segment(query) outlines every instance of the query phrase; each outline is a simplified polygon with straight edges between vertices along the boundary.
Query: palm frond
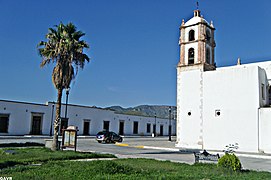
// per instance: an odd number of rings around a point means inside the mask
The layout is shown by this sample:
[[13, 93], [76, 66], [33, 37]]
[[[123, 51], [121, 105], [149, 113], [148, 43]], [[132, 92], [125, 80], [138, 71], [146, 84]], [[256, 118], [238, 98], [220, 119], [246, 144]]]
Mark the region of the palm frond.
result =
[[47, 41], [40, 41], [37, 46], [39, 54], [43, 59], [40, 65], [42, 67], [48, 64], [53, 63], [57, 63], [53, 70], [52, 76], [52, 80], [54, 84], [57, 89], [69, 87], [71, 82], [75, 77], [77, 73], [79, 68], [83, 69], [86, 62], [89, 62], [90, 58], [85, 54], [83, 53], [83, 49], [89, 48], [89, 45], [83, 40], [79, 39], [86, 34], [81, 31], [77, 31], [76, 27], [73, 23], [69, 23], [65, 26], [61, 21], [60, 24], [48, 29], [46, 36]]

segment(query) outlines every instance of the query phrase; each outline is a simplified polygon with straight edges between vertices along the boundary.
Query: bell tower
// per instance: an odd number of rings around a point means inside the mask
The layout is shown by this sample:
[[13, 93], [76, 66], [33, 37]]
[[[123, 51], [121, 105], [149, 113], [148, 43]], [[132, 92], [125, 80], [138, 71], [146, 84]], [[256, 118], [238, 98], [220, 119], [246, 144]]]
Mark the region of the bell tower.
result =
[[215, 46], [216, 46], [214, 38], [214, 33], [215, 29], [211, 20], [210, 24], [203, 18], [199, 9], [194, 10], [194, 17], [186, 22], [183, 19], [180, 28], [180, 36], [179, 40], [180, 52], [180, 60], [177, 66], [182, 68], [182, 70], [201, 69], [204, 71], [215, 70], [216, 66], [215, 63], [214, 54]]
[[203, 105], [204, 99], [204, 72], [211, 71], [216, 69], [214, 54], [216, 43], [215, 45], [214, 33], [215, 29], [212, 22], [209, 24], [201, 15], [201, 11], [197, 8], [194, 12], [194, 16], [186, 22], [183, 19], [180, 28], [180, 36], [179, 40], [180, 52], [180, 58], [177, 67], [177, 141], [176, 146], [182, 148], [203, 149], [204, 140], [203, 137], [204, 132], [203, 127], [204, 122], [203, 113], [204, 109]]

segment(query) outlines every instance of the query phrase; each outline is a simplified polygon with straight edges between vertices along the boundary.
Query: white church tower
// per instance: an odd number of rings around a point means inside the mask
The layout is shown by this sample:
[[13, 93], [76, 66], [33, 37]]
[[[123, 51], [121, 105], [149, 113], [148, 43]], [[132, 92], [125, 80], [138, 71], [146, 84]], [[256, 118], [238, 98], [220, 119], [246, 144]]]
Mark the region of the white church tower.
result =
[[194, 16], [186, 22], [183, 19], [180, 28], [180, 37], [179, 41], [180, 51], [180, 59], [177, 68], [177, 111], [178, 109], [177, 118], [177, 147], [201, 149], [203, 148], [203, 102], [203, 72], [208, 71], [215, 70], [216, 68], [214, 55], [215, 47], [214, 33], [215, 29], [211, 21], [210, 25], [203, 17], [199, 9], [194, 10]]

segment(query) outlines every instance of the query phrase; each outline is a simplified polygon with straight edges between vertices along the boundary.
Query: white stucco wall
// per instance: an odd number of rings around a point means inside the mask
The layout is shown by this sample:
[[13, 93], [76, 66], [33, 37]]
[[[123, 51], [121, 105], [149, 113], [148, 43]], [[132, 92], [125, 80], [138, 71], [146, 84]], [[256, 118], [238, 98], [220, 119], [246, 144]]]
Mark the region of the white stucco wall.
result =
[[[116, 122], [117, 126], [115, 130], [117, 132], [119, 132], [119, 121], [125, 121], [124, 124], [124, 130], [126, 135], [136, 135], [133, 133], [133, 129], [134, 125], [133, 122], [138, 122], [138, 135], [151, 135], [153, 132], [153, 126], [155, 123], [155, 118], [153, 117], [136, 116], [121, 114], [116, 114], [115, 118], [118, 120]], [[161, 124], [163, 127], [163, 135], [168, 135], [169, 123], [169, 119], [156, 118], [156, 133], [161, 134], [160, 129]], [[176, 135], [176, 121], [172, 119], [171, 121], [172, 129], [172, 135]], [[151, 128], [149, 133], [147, 133], [147, 124], [151, 124]]]
[[37, 104], [32, 104], [16, 102], [6, 101], [1, 101], [0, 104], [0, 114], [9, 114], [8, 133], [0, 133], [0, 135], [19, 135], [30, 134], [31, 130], [32, 119], [32, 115], [33, 113], [37, 113], [42, 114], [42, 133], [44, 133], [49, 132], [50, 126], [51, 125], [46, 122], [50, 119], [50, 116], [48, 110], [47, 105]]
[[266, 73], [267, 78], [269, 81], [270, 84], [271, 82], [271, 61], [267, 61], [263, 62], [259, 62], [255, 63], [245, 64], [242, 66], [248, 66], [246, 67], [251, 66], [258, 66], [263, 69], [265, 70], [265, 75]]
[[260, 139], [259, 146], [260, 146], [259, 148], [260, 152], [267, 153], [271, 154], [271, 145], [270, 141], [271, 133], [271, 109], [270, 107], [268, 108], [263, 108], [259, 109], [259, 116], [260, 118], [259, 123], [260, 132], [259, 134], [260, 136], [259, 141]]
[[[69, 118], [68, 123], [68, 125], [74, 125], [78, 127], [78, 134], [83, 134], [83, 128], [84, 120], [89, 120], [90, 122], [89, 134], [92, 135], [96, 135], [99, 131], [103, 130], [103, 121], [110, 121], [109, 126], [109, 130], [114, 129], [114, 120], [115, 122], [114, 116], [114, 112], [112, 111], [95, 108], [93, 108], [86, 106], [72, 105], [68, 105], [67, 112], [67, 117]], [[63, 118], [65, 115], [65, 105], [62, 105], [62, 109], [61, 112]]]
[[[204, 86], [203, 90], [204, 94], [203, 104], [204, 110], [203, 119], [204, 117], [203, 128], [203, 134], [204, 148], [208, 149], [219, 150], [223, 149], [227, 144], [238, 143], [240, 151], [253, 152], [258, 152], [258, 119], [259, 97], [259, 78], [261, 69], [256, 66], [247, 67], [243, 66], [233, 66], [235, 67], [223, 68], [219, 68], [215, 71], [204, 72]], [[216, 115], [215, 110], [219, 110], [221, 114], [220, 116]]]
[[181, 93], [182, 88], [181, 83], [181, 73], [182, 73], [180, 69], [181, 68], [177, 68], [177, 82], [176, 80], [177, 86], [176, 84], [177, 89], [176, 96], [177, 94], [176, 101], [177, 112], [176, 115], [176, 146], [182, 146], [180, 145], [181, 141], [181, 122], [182, 124], [181, 119], [181, 95], [182, 91]]
[[[72, 105], [68, 105], [68, 112], [67, 116], [69, 120], [68, 124], [78, 126], [79, 131], [78, 134], [83, 134], [83, 124], [84, 120], [90, 120], [90, 132], [89, 130], [90, 135], [96, 135], [99, 131], [103, 130], [103, 121], [109, 121], [109, 130], [114, 132], [119, 133], [119, 125], [120, 121], [124, 121], [124, 135], [152, 135], [152, 126], [154, 123], [154, 117], [135, 116], [133, 115], [117, 114], [112, 111], [106, 110], [87, 107], [81, 106]], [[166, 135], [168, 134], [168, 119], [156, 118], [157, 129], [156, 132], [160, 134], [160, 125], [163, 125], [163, 134]], [[138, 122], [138, 133], [136, 134], [133, 133], [134, 122]], [[147, 134], [147, 123], [151, 123], [151, 132]], [[62, 106], [62, 116], [64, 116], [65, 106]], [[172, 124], [175, 127], [176, 124], [174, 120], [172, 120]], [[174, 132], [175, 134], [175, 128], [173, 128]]]
[[[177, 104], [177, 109], [178, 123], [177, 128], [178, 138], [176, 146], [186, 148], [202, 148], [201, 139], [201, 134], [202, 136], [201, 127], [201, 112], [200, 108], [201, 104], [201, 87], [202, 87], [201, 83], [202, 72], [199, 70], [189, 71], [179, 72], [178, 74], [177, 95], [178, 93]], [[187, 115], [190, 111], [191, 115]]]
[[[84, 129], [84, 121], [89, 121], [89, 135], [95, 135], [104, 128], [104, 121], [109, 121], [109, 130], [114, 132], [119, 133], [119, 122], [124, 120], [124, 135], [151, 135], [153, 131], [153, 125], [155, 121], [154, 117], [133, 116], [131, 115], [117, 114], [113, 111], [109, 110], [105, 110], [100, 108], [76, 105], [68, 105], [67, 110], [68, 125], [73, 125], [78, 127], [78, 134], [82, 136]], [[42, 116], [41, 135], [50, 135], [50, 128], [55, 118], [55, 104], [53, 109], [53, 103], [50, 102], [46, 104], [38, 104], [21, 102], [0, 100], [0, 115], [9, 115], [8, 133], [0, 133], [0, 135], [26, 135], [31, 134], [32, 122], [32, 114], [38, 114]], [[169, 120], [167, 119], [156, 118], [157, 129], [156, 132], [160, 135], [160, 125], [163, 125], [163, 135], [168, 135], [168, 130]], [[172, 119], [171, 121], [172, 127], [172, 135], [176, 135], [176, 121]], [[136, 134], [133, 133], [133, 124], [134, 120], [138, 122], [138, 133]], [[61, 117], [65, 117], [65, 110], [66, 106], [63, 103], [61, 110]], [[147, 123], [151, 123], [151, 132], [147, 134]]]
[[[178, 68], [177, 87], [177, 106], [178, 110], [177, 129], [177, 147], [216, 150], [223, 150], [227, 144], [239, 143], [239, 147], [238, 151], [251, 152], [259, 152], [259, 144], [261, 139], [264, 150], [269, 152], [268, 148], [266, 144], [267, 137], [270, 137], [267, 132], [271, 127], [263, 127], [259, 121], [259, 108], [268, 105], [268, 96], [267, 92], [263, 92], [266, 94], [265, 99], [262, 99], [262, 85], [268, 86], [268, 81], [265, 70], [256, 65], [252, 66], [241, 65], [221, 68], [218, 68], [214, 71], [201, 72], [200, 70], [194, 70], [181, 72]], [[269, 121], [263, 119], [262, 124], [267, 125]], [[189, 117], [188, 112], [192, 112]], [[220, 111], [220, 115], [215, 113]], [[263, 90], [268, 91], [265, 87]], [[201, 147], [201, 139], [203, 142]], [[262, 134], [260, 138], [259, 134]]]

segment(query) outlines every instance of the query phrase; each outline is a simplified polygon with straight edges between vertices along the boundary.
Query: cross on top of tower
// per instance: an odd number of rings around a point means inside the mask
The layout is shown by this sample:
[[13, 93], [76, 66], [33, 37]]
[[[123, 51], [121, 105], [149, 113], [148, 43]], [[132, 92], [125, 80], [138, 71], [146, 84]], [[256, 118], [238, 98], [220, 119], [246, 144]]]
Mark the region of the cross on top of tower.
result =
[[200, 17], [201, 15], [200, 14], [199, 5], [199, 1], [197, 1], [196, 4], [196, 10], [194, 10], [194, 17]]

